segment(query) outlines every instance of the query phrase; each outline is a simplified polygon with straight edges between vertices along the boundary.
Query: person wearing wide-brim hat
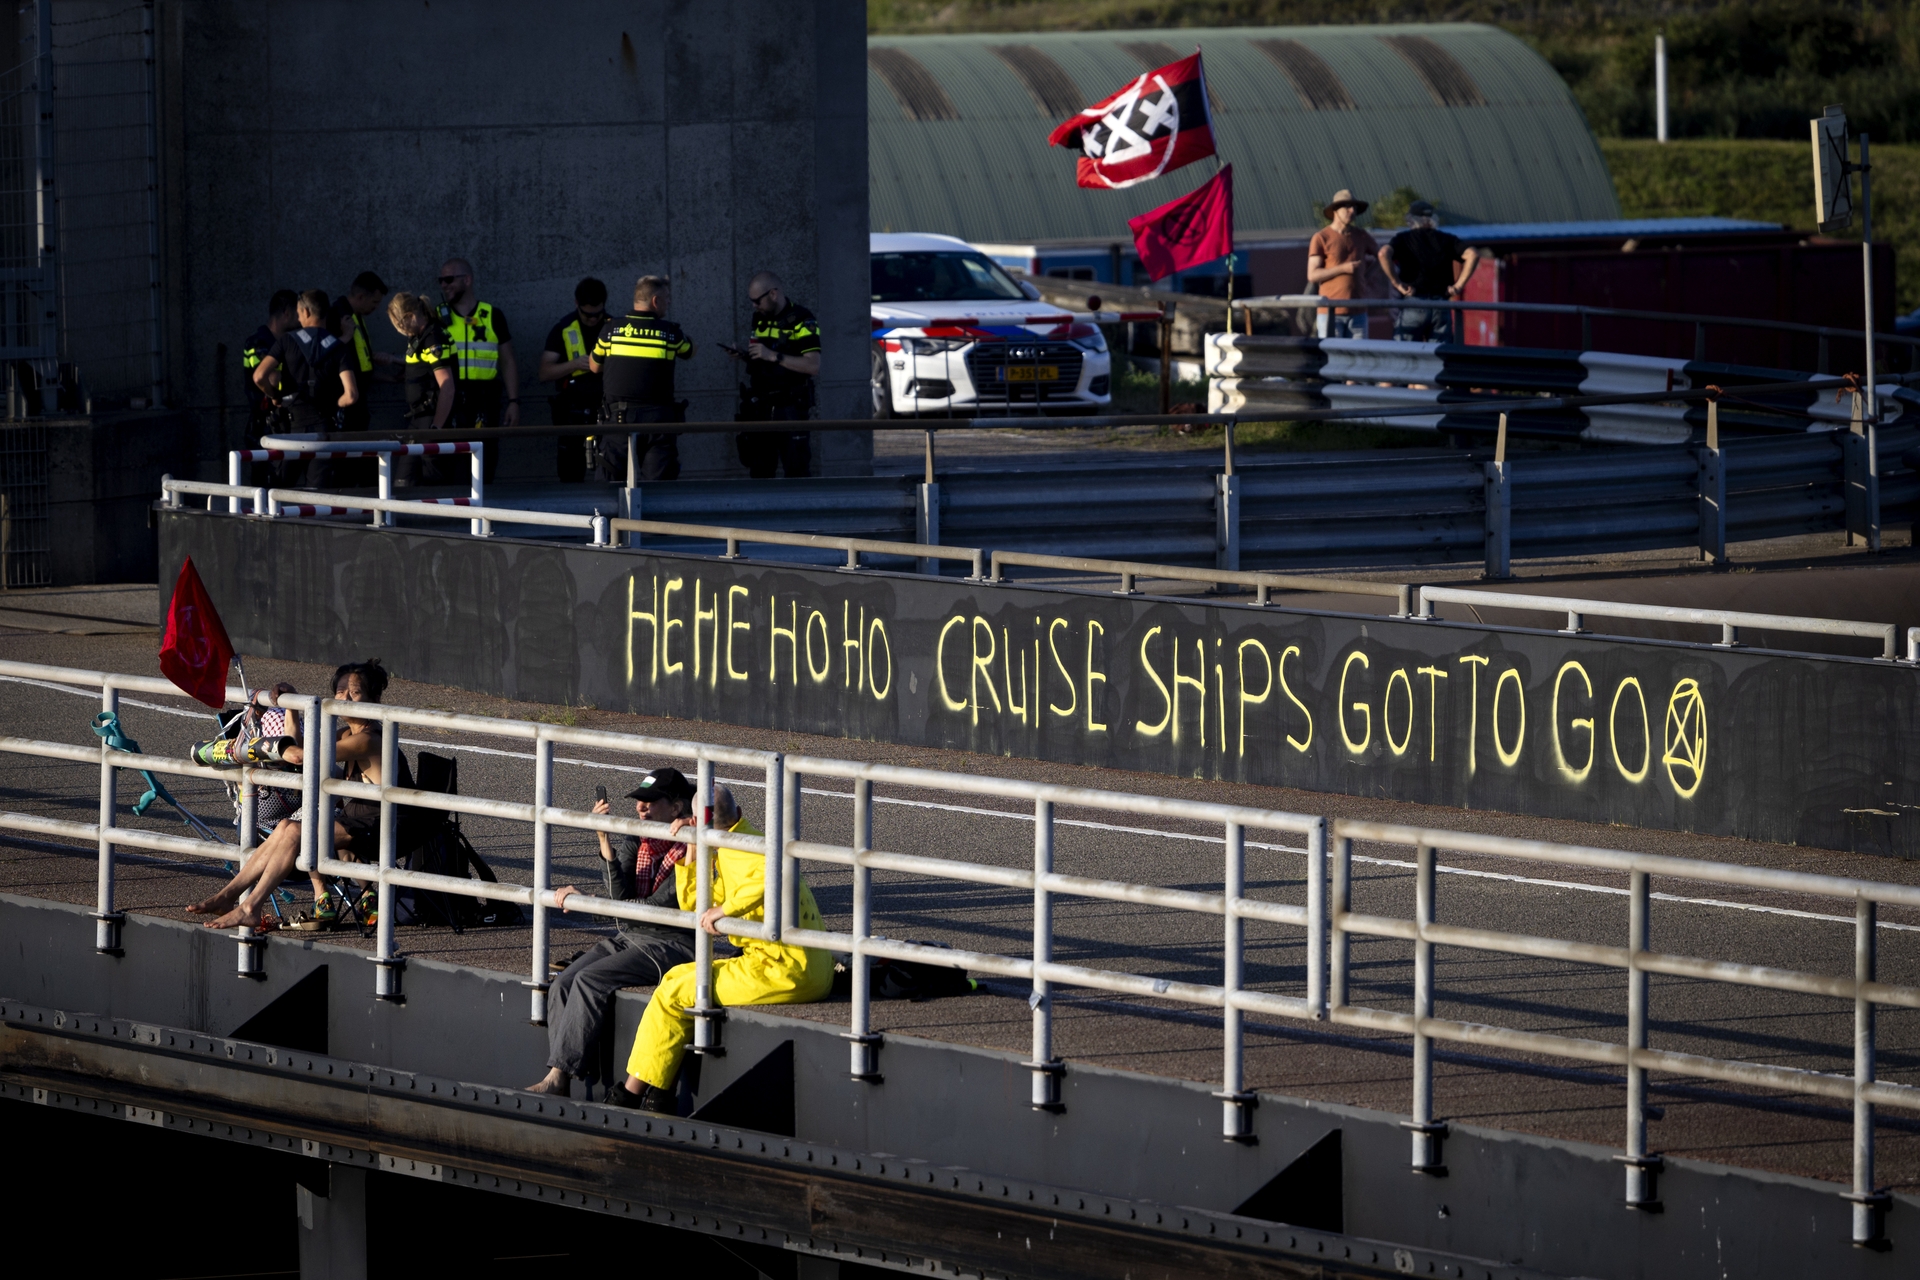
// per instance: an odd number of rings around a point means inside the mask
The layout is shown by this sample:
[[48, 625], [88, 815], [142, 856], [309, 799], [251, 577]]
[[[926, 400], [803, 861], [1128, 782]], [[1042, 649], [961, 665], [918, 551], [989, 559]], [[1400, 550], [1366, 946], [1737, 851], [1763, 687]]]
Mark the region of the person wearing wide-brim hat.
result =
[[[1354, 217], [1368, 208], [1368, 202], [1356, 199], [1350, 190], [1342, 188], [1322, 209], [1330, 224], [1316, 233], [1309, 245], [1308, 284], [1324, 297], [1348, 299], [1367, 295], [1364, 285], [1369, 264], [1377, 261], [1379, 247], [1366, 230], [1352, 225]], [[1327, 318], [1325, 337], [1366, 337], [1366, 313], [1335, 307], [1330, 315], [1324, 310], [1320, 313]]]

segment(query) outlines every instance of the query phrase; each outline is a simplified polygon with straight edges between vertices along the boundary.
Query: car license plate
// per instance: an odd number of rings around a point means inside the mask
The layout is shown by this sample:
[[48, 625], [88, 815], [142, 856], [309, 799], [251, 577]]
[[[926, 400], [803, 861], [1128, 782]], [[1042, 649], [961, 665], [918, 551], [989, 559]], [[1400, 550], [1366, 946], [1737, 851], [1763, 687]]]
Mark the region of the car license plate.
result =
[[1054, 381], [1059, 379], [1059, 365], [1015, 365], [1002, 367], [1000, 371], [1001, 381]]

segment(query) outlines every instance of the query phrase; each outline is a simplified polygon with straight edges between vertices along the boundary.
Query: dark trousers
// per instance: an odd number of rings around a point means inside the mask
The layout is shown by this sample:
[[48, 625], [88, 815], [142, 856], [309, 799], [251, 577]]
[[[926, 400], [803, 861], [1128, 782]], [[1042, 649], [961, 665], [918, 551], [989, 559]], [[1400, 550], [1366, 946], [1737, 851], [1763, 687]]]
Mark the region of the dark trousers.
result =
[[[736, 438], [737, 454], [752, 478], [773, 478], [783, 469], [787, 478], [808, 477], [811, 467], [810, 433], [785, 431], [740, 432]], [[806, 403], [799, 401], [785, 402], [746, 394], [735, 420], [745, 422], [772, 422], [805, 421], [808, 415]]]
[[625, 987], [656, 986], [670, 968], [693, 961], [693, 943], [690, 933], [666, 929], [650, 930], [642, 926], [601, 941], [566, 968], [551, 984], [548, 995], [549, 1065], [576, 1077], [608, 1084], [625, 1077], [618, 1070], [610, 1035], [612, 1010], [617, 992]]
[[[577, 436], [556, 437], [555, 448], [556, 475], [560, 481], [572, 483], [582, 482], [586, 476], [588, 442]], [[552, 418], [555, 425], [577, 426], [592, 425], [599, 420], [599, 408], [567, 404], [557, 396], [552, 403]]]
[[1453, 332], [1454, 309], [1445, 298], [1429, 298], [1417, 296], [1407, 300], [1413, 304], [1400, 309], [1393, 336], [1398, 341], [1451, 343], [1454, 339]]
[[598, 477], [602, 480], [622, 485], [626, 484], [628, 439], [631, 433], [640, 452], [637, 477], [641, 482], [671, 481], [677, 479], [680, 471], [676, 433], [636, 433], [625, 429], [637, 424], [673, 423], [681, 420], [677, 405], [649, 405], [614, 403], [609, 406], [607, 432], [598, 437]]
[[[447, 424], [449, 429], [470, 433], [501, 426], [504, 396], [498, 379], [480, 380], [462, 380], [458, 382], [455, 406]], [[492, 485], [498, 467], [500, 442], [488, 442], [484, 452], [483, 471], [485, 482]]]

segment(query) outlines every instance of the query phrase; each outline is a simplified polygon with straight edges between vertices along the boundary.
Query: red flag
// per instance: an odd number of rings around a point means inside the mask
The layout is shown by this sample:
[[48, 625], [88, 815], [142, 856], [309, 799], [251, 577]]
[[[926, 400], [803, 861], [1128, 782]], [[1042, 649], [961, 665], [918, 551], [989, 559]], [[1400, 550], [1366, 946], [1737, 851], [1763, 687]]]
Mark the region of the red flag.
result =
[[1085, 153], [1077, 163], [1077, 185], [1084, 188], [1126, 188], [1215, 153], [1201, 53], [1144, 74], [1056, 128], [1049, 136], [1050, 146], [1079, 145]]
[[1171, 202], [1129, 220], [1140, 260], [1151, 278], [1157, 280], [1173, 273], [1224, 257], [1233, 251], [1232, 167], [1228, 164], [1199, 188]]
[[216, 709], [224, 706], [227, 673], [234, 651], [226, 631], [189, 557], [184, 563], [172, 595], [159, 660], [161, 671], [187, 694]]

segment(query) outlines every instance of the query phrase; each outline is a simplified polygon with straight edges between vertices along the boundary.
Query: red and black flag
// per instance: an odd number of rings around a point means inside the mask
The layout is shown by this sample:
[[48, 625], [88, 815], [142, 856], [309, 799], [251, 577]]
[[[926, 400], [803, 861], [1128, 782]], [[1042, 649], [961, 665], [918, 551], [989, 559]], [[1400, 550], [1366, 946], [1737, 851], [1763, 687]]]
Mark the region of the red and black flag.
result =
[[1144, 74], [1056, 128], [1049, 136], [1050, 146], [1079, 145], [1084, 153], [1077, 164], [1077, 184], [1084, 188], [1124, 188], [1148, 180], [1215, 153], [1201, 54], [1197, 51], [1189, 57]]

